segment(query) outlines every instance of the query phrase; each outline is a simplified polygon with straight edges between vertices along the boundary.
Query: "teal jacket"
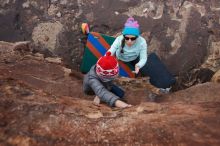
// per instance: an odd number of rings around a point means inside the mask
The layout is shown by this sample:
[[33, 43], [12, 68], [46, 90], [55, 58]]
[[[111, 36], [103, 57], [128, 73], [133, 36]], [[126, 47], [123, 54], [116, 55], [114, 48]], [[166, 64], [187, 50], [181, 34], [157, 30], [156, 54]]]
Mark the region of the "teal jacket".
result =
[[123, 35], [121, 35], [117, 37], [111, 46], [112, 47], [108, 50], [112, 53], [110, 54], [115, 54], [116, 52], [116, 57], [120, 60], [125, 62], [129, 62], [134, 60], [139, 57], [139, 61], [136, 65], [140, 67], [141, 68], [146, 64], [147, 60], [147, 45], [146, 41], [143, 37], [139, 36], [136, 40], [135, 44], [130, 47], [129, 48], [126, 44], [126, 42], [123, 50], [125, 52], [121, 53], [121, 45], [123, 37]]

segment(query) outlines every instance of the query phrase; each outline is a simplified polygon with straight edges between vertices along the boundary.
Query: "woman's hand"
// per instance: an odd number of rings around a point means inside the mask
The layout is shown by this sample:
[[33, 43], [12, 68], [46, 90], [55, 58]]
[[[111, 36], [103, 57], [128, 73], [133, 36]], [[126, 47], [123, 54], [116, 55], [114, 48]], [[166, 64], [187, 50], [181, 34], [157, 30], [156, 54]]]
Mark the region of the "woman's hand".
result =
[[140, 68], [136, 63], [135, 68], [135, 74], [138, 74], [140, 69]]

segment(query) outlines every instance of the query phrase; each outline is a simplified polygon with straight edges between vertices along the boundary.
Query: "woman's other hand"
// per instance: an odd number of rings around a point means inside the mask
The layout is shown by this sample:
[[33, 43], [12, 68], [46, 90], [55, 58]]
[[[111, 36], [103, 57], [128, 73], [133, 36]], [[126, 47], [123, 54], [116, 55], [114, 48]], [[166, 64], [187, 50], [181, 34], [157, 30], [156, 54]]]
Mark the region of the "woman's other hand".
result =
[[138, 74], [140, 69], [141, 68], [137, 65], [135, 65], [135, 74]]

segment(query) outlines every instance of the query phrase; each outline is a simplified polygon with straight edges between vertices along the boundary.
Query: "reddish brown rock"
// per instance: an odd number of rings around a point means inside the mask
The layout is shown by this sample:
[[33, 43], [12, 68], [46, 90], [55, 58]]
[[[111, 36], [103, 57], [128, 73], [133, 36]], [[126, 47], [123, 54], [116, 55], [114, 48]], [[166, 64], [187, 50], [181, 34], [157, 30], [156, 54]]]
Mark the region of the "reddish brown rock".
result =
[[211, 82], [220, 83], [220, 70], [216, 72], [213, 76], [211, 80], [213, 81]]
[[[33, 145], [38, 146], [45, 145], [52, 146], [57, 145], [61, 146], [78, 145], [215, 145], [219, 145], [220, 127], [220, 84], [216, 83], [210, 83], [202, 84], [180, 91], [161, 96], [159, 102], [149, 102], [147, 97], [148, 93], [145, 86], [136, 86], [142, 80], [131, 80], [123, 86], [126, 90], [126, 97], [127, 101], [135, 106], [125, 109], [110, 108], [104, 104], [96, 106], [91, 103], [94, 96], [85, 96], [81, 91], [82, 81], [79, 77], [75, 78], [76, 71], [69, 76], [70, 72], [60, 63], [49, 62], [39, 55], [35, 55], [29, 52], [23, 53], [18, 51], [15, 53], [11, 53], [7, 59], [14, 58], [14, 61], [9, 63], [2, 60], [0, 62], [0, 145], [4, 146], [11, 145], [19, 145], [26, 146]], [[14, 45], [10, 45], [9, 49]], [[1, 55], [0, 58], [5, 58]]]

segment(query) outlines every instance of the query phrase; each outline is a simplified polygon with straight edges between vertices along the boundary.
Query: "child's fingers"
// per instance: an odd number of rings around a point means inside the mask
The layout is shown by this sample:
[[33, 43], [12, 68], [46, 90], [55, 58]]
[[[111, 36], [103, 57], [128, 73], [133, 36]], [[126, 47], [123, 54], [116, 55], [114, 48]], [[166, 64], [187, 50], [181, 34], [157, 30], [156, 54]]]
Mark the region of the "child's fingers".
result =
[[128, 104], [127, 107], [132, 107], [132, 105], [130, 104]]
[[124, 108], [128, 108], [133, 106], [131, 104], [127, 104]]

